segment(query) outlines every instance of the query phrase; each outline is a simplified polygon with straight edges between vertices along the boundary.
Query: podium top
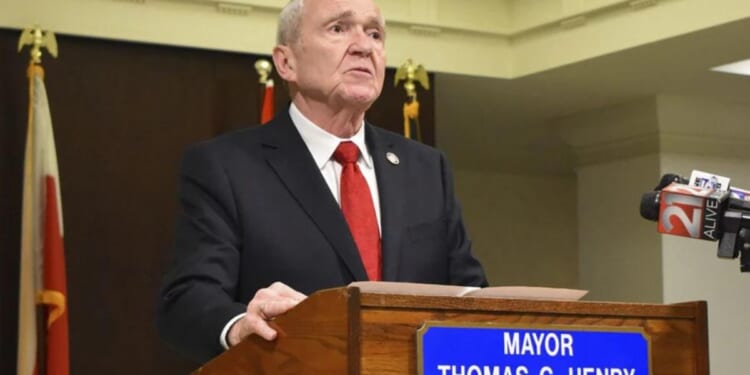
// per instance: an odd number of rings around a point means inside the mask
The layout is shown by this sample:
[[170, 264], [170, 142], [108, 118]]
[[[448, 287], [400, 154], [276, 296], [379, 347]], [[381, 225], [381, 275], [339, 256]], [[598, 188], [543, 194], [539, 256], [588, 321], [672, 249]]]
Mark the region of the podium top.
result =
[[705, 302], [701, 301], [687, 302], [672, 304], [657, 304], [622, 302], [592, 301], [566, 301], [512, 298], [497, 298], [462, 296], [458, 297], [448, 296], [433, 296], [398, 294], [393, 293], [389, 294], [372, 292], [362, 292], [355, 285], [350, 287], [329, 289], [318, 292], [312, 295], [334, 293], [347, 293], [358, 300], [361, 308], [400, 308], [419, 309], [501, 312], [551, 313], [573, 315], [627, 316], [646, 318], [653, 317], [694, 318]]

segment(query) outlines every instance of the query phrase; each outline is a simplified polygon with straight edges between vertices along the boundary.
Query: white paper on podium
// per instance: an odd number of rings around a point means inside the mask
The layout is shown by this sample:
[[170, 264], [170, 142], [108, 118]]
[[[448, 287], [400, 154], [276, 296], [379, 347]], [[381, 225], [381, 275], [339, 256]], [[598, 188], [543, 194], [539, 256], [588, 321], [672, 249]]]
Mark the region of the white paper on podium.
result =
[[585, 290], [559, 288], [524, 286], [499, 286], [482, 288], [478, 287], [400, 282], [374, 281], [358, 281], [348, 285], [357, 287], [364, 293], [409, 295], [420, 296], [440, 296], [463, 297], [492, 298], [519, 299], [573, 301], [579, 300], [589, 292]]

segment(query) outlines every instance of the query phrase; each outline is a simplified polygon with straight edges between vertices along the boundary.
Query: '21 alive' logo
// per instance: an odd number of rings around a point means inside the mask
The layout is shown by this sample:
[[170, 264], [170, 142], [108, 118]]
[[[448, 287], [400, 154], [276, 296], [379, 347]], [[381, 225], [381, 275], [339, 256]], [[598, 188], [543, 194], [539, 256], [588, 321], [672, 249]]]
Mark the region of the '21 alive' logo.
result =
[[719, 233], [717, 229], [721, 203], [728, 193], [724, 191], [696, 187], [674, 183], [662, 190], [661, 195], [658, 231], [662, 233], [709, 240], [718, 240]]

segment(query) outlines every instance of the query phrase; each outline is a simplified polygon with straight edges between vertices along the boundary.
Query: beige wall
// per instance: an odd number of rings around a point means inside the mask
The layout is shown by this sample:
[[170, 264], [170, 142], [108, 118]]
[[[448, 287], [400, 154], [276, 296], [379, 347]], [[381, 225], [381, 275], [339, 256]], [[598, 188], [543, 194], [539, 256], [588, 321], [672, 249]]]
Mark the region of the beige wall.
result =
[[661, 258], [659, 252], [659, 239], [653, 225], [639, 216], [639, 206], [641, 194], [652, 188], [658, 182], [660, 175], [658, 151], [658, 105], [655, 97], [572, 114], [554, 122], [563, 139], [570, 145], [576, 156], [578, 257], [579, 286], [590, 291], [588, 298], [595, 300], [650, 302], [662, 302], [661, 279]]
[[[626, 0], [470, 0], [379, 0], [389, 25], [389, 64], [396, 67], [412, 56], [434, 71], [504, 78], [515, 78], [636, 46], [703, 29], [750, 16], [747, 0], [690, 0], [652, 1], [655, 6], [639, 7]], [[162, 44], [268, 54], [273, 46], [277, 13], [286, 0], [2, 0], [0, 4], [0, 26], [18, 28], [39, 26], [61, 33]]]
[[576, 225], [576, 184], [574, 175], [556, 176], [504, 174], [485, 171], [457, 170], [455, 174], [457, 194], [462, 204], [467, 227], [474, 242], [475, 253], [482, 260], [492, 285], [534, 285], [576, 288], [578, 284]]
[[578, 171], [578, 218], [580, 287], [590, 291], [589, 299], [640, 302], [662, 302], [661, 275], [662, 261], [659, 249], [659, 237], [655, 230], [656, 224], [642, 219], [638, 213], [641, 194], [652, 188], [659, 181], [659, 155], [646, 155], [641, 157], [629, 158], [580, 167]]

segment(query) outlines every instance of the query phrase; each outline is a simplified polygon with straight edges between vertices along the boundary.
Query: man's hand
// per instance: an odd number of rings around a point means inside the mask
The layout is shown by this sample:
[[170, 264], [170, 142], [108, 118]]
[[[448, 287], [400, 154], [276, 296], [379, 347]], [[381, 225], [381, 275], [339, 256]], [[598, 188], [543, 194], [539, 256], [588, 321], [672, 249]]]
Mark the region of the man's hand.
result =
[[266, 288], [259, 289], [253, 298], [248, 304], [245, 316], [233, 324], [228, 334], [227, 341], [230, 346], [234, 346], [251, 334], [255, 334], [269, 341], [275, 340], [277, 332], [268, 325], [268, 322], [277, 316], [282, 314], [289, 310], [307, 297], [305, 295], [280, 282], [276, 282]]

